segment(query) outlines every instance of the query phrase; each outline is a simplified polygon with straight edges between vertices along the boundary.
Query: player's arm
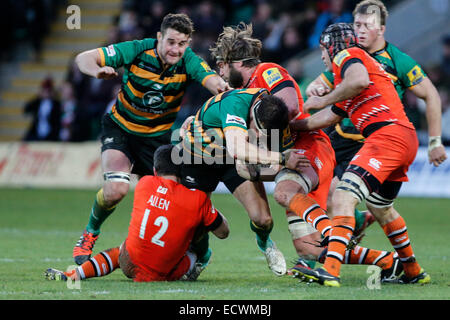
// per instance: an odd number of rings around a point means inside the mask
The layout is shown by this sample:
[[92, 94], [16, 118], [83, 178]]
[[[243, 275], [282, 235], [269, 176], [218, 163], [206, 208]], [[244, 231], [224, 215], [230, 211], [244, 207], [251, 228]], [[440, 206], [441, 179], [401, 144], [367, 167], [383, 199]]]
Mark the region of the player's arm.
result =
[[447, 159], [445, 149], [441, 141], [441, 135], [442, 127], [441, 129], [442, 106], [439, 94], [436, 88], [428, 77], [424, 77], [420, 83], [410, 88], [416, 97], [423, 99], [426, 103], [426, 115], [428, 127], [429, 141], [428, 150], [429, 162], [434, 164], [434, 166], [438, 166]]
[[237, 160], [240, 160], [248, 163], [257, 164], [281, 164], [292, 170], [297, 170], [303, 167], [310, 166], [309, 160], [305, 157], [295, 153], [294, 150], [288, 150], [282, 153], [260, 148], [253, 144], [249, 143], [248, 138], [248, 132], [238, 127], [226, 127], [225, 134], [226, 144], [228, 153]]
[[81, 53], [76, 56], [75, 61], [80, 71], [85, 74], [96, 78], [109, 80], [119, 75], [118, 74], [115, 69], [109, 66], [105, 66], [103, 63], [100, 51], [97, 48], [92, 50], [88, 50]]
[[283, 100], [285, 103], [288, 109], [289, 115], [289, 120], [292, 120], [296, 118], [299, 114], [299, 99], [297, 95], [297, 92], [293, 86], [289, 86], [273, 93], [273, 95]]
[[362, 63], [352, 59], [347, 62], [349, 64], [343, 66], [343, 81], [339, 85], [339, 86], [329, 93], [321, 97], [315, 96], [310, 97], [304, 104], [308, 105], [308, 109], [321, 109], [327, 106], [333, 105], [336, 103], [352, 98], [357, 95], [363, 90], [369, 86], [370, 80], [367, 70]]
[[217, 212], [219, 217], [221, 218], [221, 223], [214, 229], [210, 231], [214, 234], [214, 235], [220, 239], [224, 239], [228, 237], [229, 233], [229, 227], [227, 219], [216, 209]]
[[223, 80], [219, 75], [212, 75], [205, 80], [204, 86], [214, 95], [224, 92], [231, 89], [231, 88], [228, 83]]
[[306, 89], [306, 94], [308, 98], [312, 96], [322, 96], [325, 94], [329, 93], [332, 89], [323, 79], [323, 74], [321, 74], [308, 85]]
[[290, 126], [293, 131], [310, 131], [325, 128], [339, 122], [343, 119], [343, 115], [336, 113], [337, 107], [328, 107], [319, 111], [319, 112], [315, 113], [310, 117], [303, 119], [299, 120], [295, 120], [290, 123]]

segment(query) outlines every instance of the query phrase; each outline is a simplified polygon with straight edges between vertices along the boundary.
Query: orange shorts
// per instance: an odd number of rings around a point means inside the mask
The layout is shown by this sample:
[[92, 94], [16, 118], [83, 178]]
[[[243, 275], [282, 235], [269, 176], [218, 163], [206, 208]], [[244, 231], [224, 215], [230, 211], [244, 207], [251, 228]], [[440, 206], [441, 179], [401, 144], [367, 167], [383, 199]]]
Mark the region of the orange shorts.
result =
[[321, 131], [314, 131], [310, 132], [297, 132], [294, 149], [304, 150], [304, 155], [309, 159], [319, 178], [319, 182], [317, 188], [308, 194], [312, 198], [320, 205], [322, 209], [326, 210], [327, 206], [327, 200], [330, 186], [333, 176], [333, 172], [336, 165], [335, 154], [330, 141], [327, 135]]
[[[119, 257], [120, 267], [126, 276], [133, 279], [136, 282], [168, 281], [173, 281], [178, 280], [189, 270], [192, 263], [191, 259], [188, 255], [184, 255], [178, 263], [167, 273], [162, 273], [152, 269], [150, 264], [146, 262], [146, 259], [142, 260], [142, 255], [138, 258], [139, 253], [127, 246], [127, 241], [125, 241], [121, 248]], [[150, 256], [148, 262], [152, 261]]]
[[389, 125], [379, 129], [370, 135], [365, 141], [363, 146], [360, 150], [354, 157], [349, 165], [355, 165], [362, 168], [374, 176], [382, 185], [384, 181], [404, 182], [408, 181], [407, 172], [409, 167], [415, 159], [418, 148], [418, 140], [415, 130], [401, 125]]

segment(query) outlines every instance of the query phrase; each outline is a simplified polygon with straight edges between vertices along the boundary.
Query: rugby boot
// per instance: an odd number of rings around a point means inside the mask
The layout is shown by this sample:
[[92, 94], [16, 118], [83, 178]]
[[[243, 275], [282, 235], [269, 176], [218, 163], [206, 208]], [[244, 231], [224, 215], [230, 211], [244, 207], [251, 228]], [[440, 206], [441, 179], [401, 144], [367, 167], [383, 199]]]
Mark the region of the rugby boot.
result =
[[287, 275], [294, 276], [294, 274], [293, 269], [296, 268], [302, 267], [303, 268], [311, 269], [315, 266], [310, 266], [311, 262], [314, 262], [315, 265], [315, 261], [309, 261], [299, 257], [294, 263], [294, 266], [291, 268], [287, 270]]
[[86, 230], [84, 230], [83, 234], [77, 242], [73, 250], [73, 257], [76, 264], [80, 265], [87, 261], [91, 256], [93, 247], [94, 247], [95, 243], [98, 238], [98, 235], [94, 235], [93, 233], [89, 232]]
[[399, 278], [397, 283], [404, 284], [426, 284], [430, 282], [432, 280], [431, 279], [430, 275], [425, 272], [424, 269], [421, 269], [419, 274], [417, 276], [410, 278], [405, 275], [407, 274], [404, 274]]
[[50, 268], [44, 272], [44, 275], [47, 280], [62, 281], [67, 281], [68, 278], [67, 277], [64, 273], [65, 272], [56, 269]]
[[316, 282], [322, 285], [330, 287], [340, 287], [340, 278], [332, 275], [327, 272], [325, 268], [322, 267], [317, 269], [310, 269], [299, 267], [294, 269], [293, 267], [294, 277], [298, 278], [302, 281], [311, 282]]
[[393, 263], [391, 267], [387, 269], [383, 269], [380, 273], [380, 279], [381, 283], [397, 283], [400, 275], [402, 273], [403, 269], [403, 265], [400, 260], [400, 259], [396, 253], [394, 253]]
[[259, 242], [257, 236], [257, 243], [260, 250], [262, 251], [266, 258], [267, 263], [269, 268], [275, 275], [280, 276], [284, 275], [287, 271], [286, 262], [283, 253], [279, 250], [274, 242], [269, 237], [262, 247]]

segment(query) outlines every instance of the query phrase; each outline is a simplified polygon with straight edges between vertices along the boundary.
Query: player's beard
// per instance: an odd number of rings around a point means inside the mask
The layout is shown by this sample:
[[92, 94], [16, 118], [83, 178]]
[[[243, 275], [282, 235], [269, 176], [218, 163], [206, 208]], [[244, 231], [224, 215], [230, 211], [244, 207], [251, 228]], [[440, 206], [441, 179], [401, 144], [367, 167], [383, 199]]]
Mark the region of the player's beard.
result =
[[232, 88], [241, 88], [243, 85], [244, 80], [242, 74], [231, 65], [230, 64], [229, 75], [229, 83]]

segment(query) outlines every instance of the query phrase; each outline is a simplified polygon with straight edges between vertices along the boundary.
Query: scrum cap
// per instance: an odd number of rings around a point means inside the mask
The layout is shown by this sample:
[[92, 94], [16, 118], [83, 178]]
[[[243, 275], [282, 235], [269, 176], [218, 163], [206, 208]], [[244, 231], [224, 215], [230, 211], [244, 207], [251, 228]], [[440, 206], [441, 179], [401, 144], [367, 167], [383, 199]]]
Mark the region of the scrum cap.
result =
[[320, 40], [320, 44], [326, 48], [332, 61], [339, 51], [341, 51], [358, 45], [358, 41], [355, 33], [352, 24], [348, 23], [338, 23], [328, 26], [325, 30], [321, 35]]

